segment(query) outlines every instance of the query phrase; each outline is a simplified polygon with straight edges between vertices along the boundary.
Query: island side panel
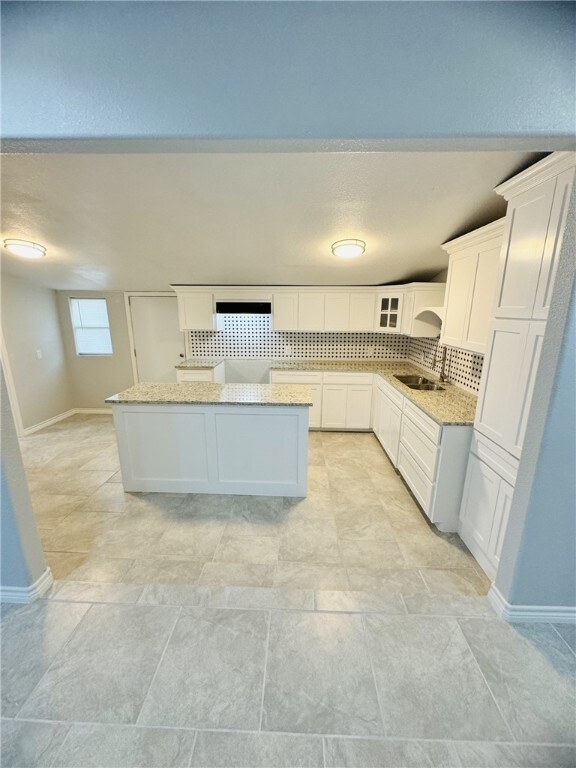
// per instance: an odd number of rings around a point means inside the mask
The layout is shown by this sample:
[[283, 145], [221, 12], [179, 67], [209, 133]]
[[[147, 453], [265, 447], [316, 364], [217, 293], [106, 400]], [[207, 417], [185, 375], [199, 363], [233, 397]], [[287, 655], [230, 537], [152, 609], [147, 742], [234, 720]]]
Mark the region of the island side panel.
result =
[[306, 496], [307, 486], [308, 406], [283, 406], [149, 405], [135, 404], [117, 404], [113, 408], [123, 482], [126, 491], [259, 495]]

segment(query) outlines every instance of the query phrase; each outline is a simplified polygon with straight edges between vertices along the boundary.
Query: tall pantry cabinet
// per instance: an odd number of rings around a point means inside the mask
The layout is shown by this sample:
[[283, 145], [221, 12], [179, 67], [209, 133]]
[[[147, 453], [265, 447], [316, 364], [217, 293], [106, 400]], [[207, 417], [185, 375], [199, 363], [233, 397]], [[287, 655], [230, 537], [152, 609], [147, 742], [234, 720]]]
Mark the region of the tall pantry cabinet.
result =
[[550, 302], [567, 215], [567, 210], [575, 173], [576, 154], [558, 151], [495, 189], [508, 200], [492, 321], [489, 330], [475, 422], [475, 438], [472, 443], [460, 516], [460, 535], [490, 577], [495, 576], [505, 531], [537, 373]]

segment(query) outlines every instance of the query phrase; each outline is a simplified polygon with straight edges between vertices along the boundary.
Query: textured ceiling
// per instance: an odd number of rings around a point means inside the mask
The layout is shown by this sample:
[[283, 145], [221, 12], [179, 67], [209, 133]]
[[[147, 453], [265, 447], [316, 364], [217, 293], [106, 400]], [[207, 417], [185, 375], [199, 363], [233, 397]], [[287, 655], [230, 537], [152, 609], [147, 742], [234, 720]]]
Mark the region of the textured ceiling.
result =
[[[48, 256], [40, 262], [26, 262], [2, 251], [3, 269], [55, 289], [167, 290], [170, 283], [259, 284], [374, 284], [430, 278], [448, 264], [440, 245], [449, 239], [504, 215], [506, 203], [492, 191], [493, 187], [539, 158], [539, 154], [520, 152], [244, 153], [153, 154], [15, 154], [2, 157], [2, 237], [19, 237], [40, 242], [48, 248]], [[339, 261], [331, 255], [330, 243], [351, 236], [367, 241], [366, 255], [353, 261]]]

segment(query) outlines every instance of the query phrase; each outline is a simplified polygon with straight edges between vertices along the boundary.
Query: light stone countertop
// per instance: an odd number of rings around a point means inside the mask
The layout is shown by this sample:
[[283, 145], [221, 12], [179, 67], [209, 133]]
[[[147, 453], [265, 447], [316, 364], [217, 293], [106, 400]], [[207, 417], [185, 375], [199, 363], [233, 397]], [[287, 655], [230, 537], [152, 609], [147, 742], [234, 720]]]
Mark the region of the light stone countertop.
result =
[[154, 404], [223, 405], [274, 406], [312, 406], [311, 389], [306, 385], [274, 384], [253, 384], [233, 383], [227, 384], [199, 382], [173, 383], [146, 383], [142, 382], [106, 399], [107, 404]]
[[[422, 375], [436, 382], [440, 381], [436, 375], [412, 362], [404, 359], [394, 360], [360, 359], [356, 360], [340, 359], [333, 360], [321, 359], [278, 359], [271, 361], [270, 371], [286, 370], [350, 372], [364, 372], [378, 374], [387, 381], [435, 421], [443, 425], [470, 425], [474, 423], [477, 399], [475, 395], [449, 383], [444, 383], [445, 391], [419, 391], [411, 389], [397, 380], [394, 375], [413, 374]], [[224, 359], [197, 358], [183, 361], [177, 368], [187, 369], [212, 368]]]
[[183, 360], [175, 366], [176, 369], [191, 370], [211, 370], [221, 363], [225, 362], [225, 358], [189, 358], [184, 360]]

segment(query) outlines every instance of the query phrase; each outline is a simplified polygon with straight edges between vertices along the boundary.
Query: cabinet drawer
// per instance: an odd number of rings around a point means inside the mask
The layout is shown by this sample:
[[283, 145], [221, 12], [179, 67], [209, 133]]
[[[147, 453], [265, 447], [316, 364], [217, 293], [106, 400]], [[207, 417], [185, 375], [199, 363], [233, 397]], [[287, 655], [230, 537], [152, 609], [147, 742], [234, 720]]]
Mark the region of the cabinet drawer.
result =
[[213, 382], [213, 374], [212, 370], [177, 370], [177, 382]]
[[434, 492], [434, 485], [415, 462], [402, 444], [400, 444], [398, 458], [398, 468], [425, 513], [429, 516]]
[[401, 436], [401, 443], [411, 456], [425, 473], [430, 480], [434, 481], [439, 447], [434, 443], [408, 418], [402, 419]]
[[403, 394], [379, 375], [375, 375], [376, 386], [391, 400], [394, 405], [402, 410], [404, 398]]
[[323, 380], [324, 384], [346, 384], [371, 385], [373, 381], [373, 374], [369, 373], [356, 373], [334, 372], [327, 372], [323, 374]]
[[322, 372], [296, 371], [271, 371], [270, 376], [271, 383], [302, 384], [322, 384]]
[[439, 444], [441, 435], [442, 427], [429, 417], [420, 409], [407, 400], [404, 404], [404, 415], [409, 417], [420, 430], [435, 444]]

